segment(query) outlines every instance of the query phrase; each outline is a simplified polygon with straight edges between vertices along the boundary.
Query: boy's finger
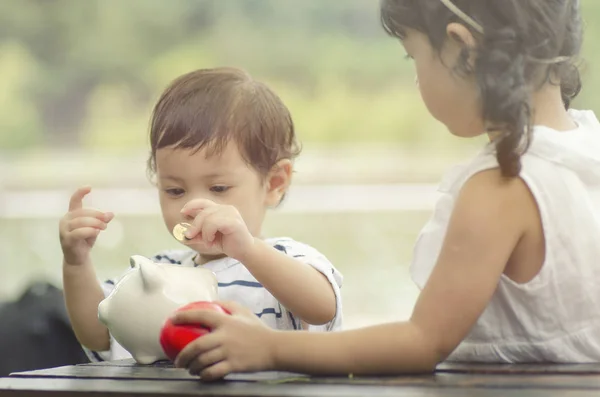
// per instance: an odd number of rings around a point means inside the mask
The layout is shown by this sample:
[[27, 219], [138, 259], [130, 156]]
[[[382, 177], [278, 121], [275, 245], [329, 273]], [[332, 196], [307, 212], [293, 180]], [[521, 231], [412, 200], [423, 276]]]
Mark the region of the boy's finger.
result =
[[209, 244], [213, 242], [215, 238], [216, 234], [219, 230], [219, 224], [214, 221], [216, 217], [206, 217], [203, 223], [202, 232], [202, 236], [205, 243]]
[[210, 200], [206, 199], [194, 199], [185, 204], [181, 211], [182, 214], [195, 216], [194, 215], [198, 212], [210, 207], [217, 205], [216, 203]]
[[79, 217], [70, 221], [68, 225], [68, 231], [70, 232], [82, 228], [87, 227], [96, 228], [102, 230], [106, 229], [107, 223], [103, 221], [96, 218], [90, 217]]
[[196, 215], [194, 220], [189, 228], [184, 232], [184, 236], [189, 240], [191, 240], [198, 236], [202, 232], [204, 235], [203, 229], [203, 225], [206, 218], [210, 215], [218, 210], [218, 206], [212, 206], [214, 207], [207, 208], [203, 210], [197, 215]]
[[82, 208], [83, 204], [83, 198], [92, 191], [90, 186], [83, 186], [85, 187], [81, 187], [74, 192], [70, 199], [69, 206], [69, 211], [73, 211]]
[[84, 228], [79, 228], [71, 232], [70, 235], [73, 239], [80, 240], [82, 240], [97, 237], [101, 231], [100, 229], [91, 227], [82, 227]]
[[91, 208], [81, 208], [74, 211], [69, 212], [67, 216], [70, 219], [74, 219], [82, 217], [92, 217], [101, 220], [107, 221], [107, 219], [111, 219], [114, 215], [112, 213], [106, 212]]

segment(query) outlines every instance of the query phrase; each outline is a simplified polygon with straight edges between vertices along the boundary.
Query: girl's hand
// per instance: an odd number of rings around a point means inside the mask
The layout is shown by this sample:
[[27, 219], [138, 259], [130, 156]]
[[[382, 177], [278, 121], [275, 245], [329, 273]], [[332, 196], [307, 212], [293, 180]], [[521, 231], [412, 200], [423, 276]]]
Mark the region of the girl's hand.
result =
[[217, 204], [212, 201], [205, 199], [197, 199], [189, 202], [182, 208], [181, 213], [194, 218], [192, 225], [185, 233], [185, 237], [189, 240], [187, 244], [192, 247], [196, 243], [207, 248], [215, 248], [225, 255], [235, 259], [240, 260], [247, 254], [254, 245], [254, 238], [248, 229], [242, 217], [235, 206]]
[[59, 235], [65, 263], [69, 265], [81, 265], [89, 262], [89, 258], [91, 249], [94, 245], [97, 237], [103, 229], [104, 231], [108, 224], [115, 216], [111, 213], [87, 208], [83, 208], [83, 198], [92, 191], [90, 187], [80, 187], [71, 197], [67, 214], [60, 220], [59, 227]]
[[210, 333], [198, 338], [186, 346], [177, 357], [175, 361], [176, 367], [185, 368], [193, 375], [200, 375], [203, 380], [214, 380], [222, 378], [232, 372], [255, 372], [274, 368], [274, 349], [272, 345], [273, 334], [276, 332], [261, 322], [259, 318], [249, 310], [236, 303], [224, 303], [218, 302], [232, 314], [230, 315], [207, 310], [191, 310], [176, 313], [172, 320], [174, 324], [201, 324], [211, 329]]

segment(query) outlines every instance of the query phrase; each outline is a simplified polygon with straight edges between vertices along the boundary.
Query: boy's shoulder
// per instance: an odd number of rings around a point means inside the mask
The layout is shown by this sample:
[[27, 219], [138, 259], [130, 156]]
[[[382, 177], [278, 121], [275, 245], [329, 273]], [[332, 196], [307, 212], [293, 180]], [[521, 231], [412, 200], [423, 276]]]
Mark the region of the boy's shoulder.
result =
[[325, 255], [313, 247], [307, 244], [293, 239], [289, 237], [271, 237], [264, 240], [276, 249], [282, 252], [294, 257], [298, 257], [309, 256], [326, 258]]
[[334, 282], [341, 287], [343, 280], [343, 276], [334, 266], [326, 256], [315, 248], [305, 243], [293, 239], [289, 237], [274, 237], [265, 239], [265, 241], [272, 245], [275, 248], [289, 256], [314, 267], [318, 270], [332, 278], [332, 282]]
[[149, 259], [155, 262], [169, 264], [184, 265], [189, 263], [193, 263], [193, 259], [196, 254], [195, 251], [188, 249], [183, 249], [179, 250], [175, 249], [170, 249], [166, 250], [160, 251], [149, 257]]

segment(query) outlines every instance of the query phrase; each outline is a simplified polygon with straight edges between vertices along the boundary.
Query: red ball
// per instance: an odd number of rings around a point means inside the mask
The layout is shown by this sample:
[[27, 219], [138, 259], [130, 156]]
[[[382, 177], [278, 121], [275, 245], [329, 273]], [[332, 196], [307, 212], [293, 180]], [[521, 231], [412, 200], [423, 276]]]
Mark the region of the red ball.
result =
[[[210, 329], [200, 324], [180, 324], [176, 325], [172, 323], [170, 317], [162, 327], [160, 335], [160, 343], [163, 350], [169, 359], [174, 360], [180, 352], [187, 344], [200, 337], [210, 332]], [[226, 314], [232, 314], [219, 304], [212, 302], [200, 301], [188, 304], [176, 310], [176, 312], [199, 309], [206, 310], [212, 310]]]

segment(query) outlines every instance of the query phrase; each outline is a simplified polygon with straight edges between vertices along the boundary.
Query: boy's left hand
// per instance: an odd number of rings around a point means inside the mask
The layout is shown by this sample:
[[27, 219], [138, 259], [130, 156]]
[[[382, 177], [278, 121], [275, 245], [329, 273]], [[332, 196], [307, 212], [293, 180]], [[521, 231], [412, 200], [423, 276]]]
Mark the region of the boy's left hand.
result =
[[218, 204], [210, 200], [204, 199], [195, 199], [187, 203], [181, 211], [181, 213], [194, 218], [192, 225], [185, 233], [185, 237], [189, 239], [192, 244], [196, 241], [198, 241], [207, 248], [215, 248], [224, 254], [235, 259], [240, 260], [254, 246], [254, 239], [238, 210], [234, 206]]
[[261, 322], [259, 318], [249, 310], [236, 303], [226, 303], [218, 302], [232, 314], [230, 315], [208, 310], [190, 310], [176, 313], [172, 319], [174, 324], [201, 324], [211, 329], [210, 333], [191, 342], [180, 352], [175, 361], [175, 366], [181, 368], [187, 368], [191, 375], [200, 375], [203, 380], [214, 380], [223, 378], [230, 373], [239, 372], [251, 372], [274, 369], [274, 353], [271, 345], [273, 330]]

